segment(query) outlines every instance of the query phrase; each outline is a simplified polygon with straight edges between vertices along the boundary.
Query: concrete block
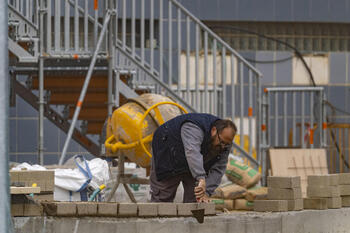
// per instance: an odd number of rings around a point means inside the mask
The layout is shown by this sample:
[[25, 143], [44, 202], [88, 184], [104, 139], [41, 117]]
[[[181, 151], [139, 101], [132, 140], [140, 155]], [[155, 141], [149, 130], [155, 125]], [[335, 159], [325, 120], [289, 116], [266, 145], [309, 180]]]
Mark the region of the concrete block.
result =
[[350, 173], [342, 173], [338, 174], [339, 178], [339, 185], [350, 185]]
[[334, 197], [330, 198], [327, 198], [327, 205], [328, 209], [338, 209], [342, 207], [342, 198], [340, 197]]
[[162, 217], [166, 217], [177, 216], [177, 204], [175, 203], [159, 203], [158, 208], [158, 215]]
[[340, 191], [339, 186], [308, 186], [307, 189], [307, 196], [310, 197], [339, 197], [340, 195]]
[[76, 203], [77, 209], [77, 215], [80, 216], [96, 216], [97, 214], [97, 203], [93, 202], [78, 202]]
[[298, 211], [303, 209], [303, 200], [301, 197], [300, 199], [292, 200], [287, 200], [288, 204], [288, 211]]
[[31, 201], [29, 202], [24, 204], [24, 211], [23, 216], [42, 216], [43, 214], [43, 209], [42, 205], [35, 203]]
[[103, 203], [98, 203], [97, 208], [97, 215], [99, 216], [112, 217], [116, 217], [118, 214], [118, 203], [105, 203], [101, 202]]
[[328, 207], [327, 198], [304, 198], [303, 201], [304, 209], [314, 209], [323, 210], [328, 209]]
[[350, 196], [343, 196], [341, 197], [342, 199], [342, 207], [350, 207]]
[[311, 175], [307, 177], [307, 180], [308, 186], [334, 186], [339, 185], [339, 178], [338, 174], [329, 174], [327, 175]]
[[76, 216], [76, 203], [72, 202], [42, 202], [42, 203], [44, 210], [47, 214], [47, 215], [54, 216]]
[[33, 183], [37, 183], [37, 187], [40, 187], [41, 191], [46, 192], [48, 191], [53, 192], [54, 190], [54, 170], [36, 171], [23, 170], [19, 171], [10, 171], [11, 184], [13, 182], [23, 182], [25, 186], [30, 187], [31, 187]]
[[119, 203], [118, 212], [118, 216], [121, 217], [137, 217], [138, 213], [138, 208], [137, 204], [133, 203]]
[[141, 217], [154, 217], [158, 216], [158, 205], [160, 205], [163, 203], [137, 203], [138, 209], [138, 216]]
[[340, 192], [340, 196], [349, 196], [350, 194], [350, 185], [339, 185]]
[[215, 215], [216, 213], [215, 208], [215, 204], [213, 203], [199, 203], [197, 207], [199, 209], [204, 208], [205, 210], [205, 215]]
[[301, 188], [292, 188], [288, 189], [280, 188], [268, 188], [268, 199], [271, 200], [293, 200], [302, 198], [302, 193]]
[[54, 201], [54, 195], [53, 193], [47, 194], [40, 194], [42, 193], [34, 195], [33, 199], [39, 201]]
[[24, 203], [11, 203], [11, 215], [14, 216], [24, 216]]
[[281, 212], [288, 211], [288, 201], [284, 200], [256, 200], [254, 203], [254, 211], [263, 212]]
[[268, 178], [267, 176], [267, 183], [268, 187], [275, 188], [296, 188], [301, 187], [301, 181], [300, 176], [288, 177], [269, 176]]
[[178, 216], [192, 216], [192, 214], [191, 210], [193, 210], [197, 209], [197, 207], [198, 203], [177, 203]]

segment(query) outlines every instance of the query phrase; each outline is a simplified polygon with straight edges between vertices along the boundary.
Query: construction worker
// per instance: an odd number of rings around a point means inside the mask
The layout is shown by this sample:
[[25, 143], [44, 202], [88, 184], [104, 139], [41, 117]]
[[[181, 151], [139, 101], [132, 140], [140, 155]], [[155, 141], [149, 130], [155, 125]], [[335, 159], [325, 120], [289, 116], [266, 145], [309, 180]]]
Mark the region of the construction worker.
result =
[[224, 120], [210, 114], [193, 113], [178, 116], [168, 121], [162, 125], [155, 131], [152, 144], [152, 150], [153, 154], [151, 167], [150, 182], [151, 202], [173, 202], [179, 184], [182, 182], [184, 190], [183, 201], [185, 203], [198, 201], [207, 202], [210, 196], [221, 182], [222, 177], [225, 172], [228, 159], [228, 155], [231, 148], [234, 137], [237, 131], [235, 124], [230, 120]]

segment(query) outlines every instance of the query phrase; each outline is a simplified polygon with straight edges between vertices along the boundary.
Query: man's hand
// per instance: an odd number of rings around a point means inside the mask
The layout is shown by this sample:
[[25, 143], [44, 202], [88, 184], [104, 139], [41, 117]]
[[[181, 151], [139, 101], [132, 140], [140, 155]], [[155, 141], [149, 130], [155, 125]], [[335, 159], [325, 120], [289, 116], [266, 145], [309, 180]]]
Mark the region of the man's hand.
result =
[[205, 194], [202, 198], [200, 198], [198, 202], [200, 202], [209, 203], [210, 201], [209, 197]]
[[205, 194], [206, 188], [206, 184], [205, 179], [199, 179], [198, 184], [195, 188], [194, 191], [196, 198], [198, 199], [202, 198]]

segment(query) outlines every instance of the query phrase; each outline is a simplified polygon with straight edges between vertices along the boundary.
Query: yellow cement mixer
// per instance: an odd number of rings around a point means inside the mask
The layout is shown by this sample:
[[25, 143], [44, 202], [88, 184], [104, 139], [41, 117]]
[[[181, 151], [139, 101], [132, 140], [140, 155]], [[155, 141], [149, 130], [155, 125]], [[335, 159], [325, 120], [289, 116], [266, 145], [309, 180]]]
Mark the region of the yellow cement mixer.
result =
[[151, 155], [151, 143], [155, 130], [163, 123], [183, 113], [188, 113], [184, 108], [167, 97], [155, 94], [143, 94], [136, 98], [129, 99], [127, 103], [123, 105], [114, 111], [112, 117], [108, 120], [105, 146], [107, 151], [107, 156], [112, 157], [118, 157], [121, 153], [127, 157], [130, 161], [134, 162], [140, 166], [146, 168], [150, 167]]

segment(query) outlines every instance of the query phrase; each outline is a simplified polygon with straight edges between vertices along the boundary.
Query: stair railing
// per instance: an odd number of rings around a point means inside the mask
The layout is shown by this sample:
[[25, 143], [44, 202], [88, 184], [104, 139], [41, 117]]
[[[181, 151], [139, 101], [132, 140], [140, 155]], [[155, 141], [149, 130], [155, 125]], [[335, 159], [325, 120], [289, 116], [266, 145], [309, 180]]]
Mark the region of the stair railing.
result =
[[[259, 138], [257, 133], [260, 128], [259, 114], [260, 110], [259, 94], [261, 73], [250, 64], [224, 41], [213, 32], [179, 3], [175, 0], [145, 0], [141, 1], [131, 0], [117, 0], [118, 20], [115, 26], [117, 35], [116, 39], [117, 51], [128, 57], [137, 67], [142, 67], [139, 77], [144, 77], [144, 72], [147, 76], [146, 82], [156, 85], [155, 92], [169, 95], [185, 106], [191, 106], [190, 111], [204, 112], [209, 113], [225, 118], [232, 118], [238, 125], [238, 133], [241, 137], [240, 145], [234, 144], [239, 152], [247, 157], [253, 164], [258, 165], [259, 158], [252, 159], [254, 147], [259, 151]], [[243, 150], [245, 142], [244, 138], [249, 138], [249, 148]]]

